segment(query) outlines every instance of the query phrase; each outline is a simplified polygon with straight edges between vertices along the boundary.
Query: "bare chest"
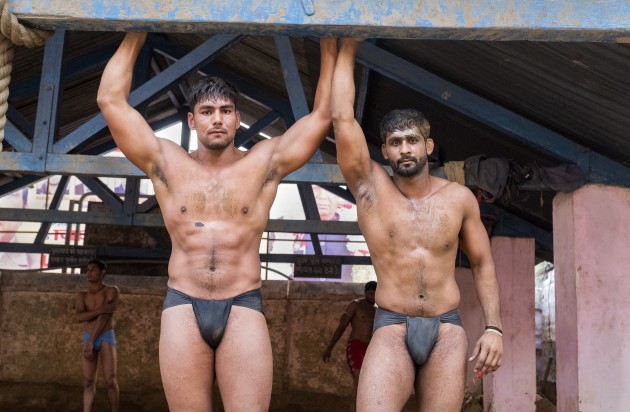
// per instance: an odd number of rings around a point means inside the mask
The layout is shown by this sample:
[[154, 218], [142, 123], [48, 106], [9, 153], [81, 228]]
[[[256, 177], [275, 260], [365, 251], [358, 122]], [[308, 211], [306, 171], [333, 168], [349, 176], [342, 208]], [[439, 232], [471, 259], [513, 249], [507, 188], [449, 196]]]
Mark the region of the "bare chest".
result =
[[254, 173], [250, 174], [224, 174], [214, 175], [197, 171], [171, 179], [172, 184], [167, 193], [162, 193], [158, 199], [166, 218], [205, 221], [252, 217], [260, 215], [266, 207], [270, 207], [273, 199], [274, 188], [264, 188], [264, 179]]
[[437, 201], [418, 204], [402, 201], [404, 202], [392, 202], [386, 205], [379, 206], [380, 210], [359, 212], [359, 217], [364, 234], [368, 242], [378, 243], [378, 250], [397, 249], [401, 250], [422, 249], [433, 251], [447, 251], [457, 246], [459, 232], [462, 224], [461, 215], [447, 204]]

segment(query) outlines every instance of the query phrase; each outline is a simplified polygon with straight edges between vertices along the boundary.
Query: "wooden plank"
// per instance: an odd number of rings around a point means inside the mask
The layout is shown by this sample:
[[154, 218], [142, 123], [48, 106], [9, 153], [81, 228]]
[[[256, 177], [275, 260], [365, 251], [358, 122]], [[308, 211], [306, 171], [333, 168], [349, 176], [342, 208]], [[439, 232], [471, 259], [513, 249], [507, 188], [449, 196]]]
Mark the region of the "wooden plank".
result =
[[568, 1], [546, 0], [424, 0], [377, 1], [373, 0], [313, 0], [306, 3], [301, 0], [235, 0], [231, 1], [183, 0], [158, 1], [150, 0], [9, 0], [12, 12], [24, 23], [43, 29], [118, 31], [134, 30], [160, 32], [196, 33], [235, 32], [242, 34], [279, 34], [299, 36], [324, 35], [393, 38], [412, 38], [458, 40], [512, 40], [630, 42], [630, 2], [619, 0], [576, 0]]

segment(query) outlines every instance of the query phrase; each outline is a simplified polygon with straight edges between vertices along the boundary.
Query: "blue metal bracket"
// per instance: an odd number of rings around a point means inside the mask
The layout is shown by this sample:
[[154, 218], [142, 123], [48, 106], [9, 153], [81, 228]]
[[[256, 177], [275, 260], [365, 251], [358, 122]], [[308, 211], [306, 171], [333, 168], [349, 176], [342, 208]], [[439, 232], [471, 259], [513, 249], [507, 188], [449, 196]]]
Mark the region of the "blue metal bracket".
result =
[[313, 2], [312, 0], [302, 0], [302, 4], [304, 11], [307, 16], [312, 16], [314, 13], [315, 12]]

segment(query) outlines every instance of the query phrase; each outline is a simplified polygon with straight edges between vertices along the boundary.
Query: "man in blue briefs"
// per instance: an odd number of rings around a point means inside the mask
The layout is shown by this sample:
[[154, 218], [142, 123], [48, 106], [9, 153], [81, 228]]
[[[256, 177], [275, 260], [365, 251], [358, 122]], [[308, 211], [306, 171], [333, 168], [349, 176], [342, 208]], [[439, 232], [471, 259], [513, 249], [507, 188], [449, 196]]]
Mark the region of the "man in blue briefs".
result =
[[382, 119], [380, 129], [383, 155], [392, 168], [393, 177], [379, 164], [371, 159], [362, 129], [354, 117], [354, 64], [360, 39], [342, 39], [333, 78], [332, 113], [339, 166], [356, 201], [358, 222], [369, 249], [378, 281], [374, 330], [361, 370], [357, 399], [357, 411], [400, 411], [415, 390], [418, 411], [460, 412], [463, 401], [466, 371], [467, 339], [458, 312], [460, 293], [455, 280], [455, 264], [458, 247], [468, 256], [487, 328], [476, 343], [469, 361], [476, 360], [474, 367], [478, 376], [495, 371], [500, 367], [502, 355], [501, 324], [498, 286], [488, 236], [482, 223], [476, 198], [467, 187], [431, 176], [428, 169], [428, 156], [434, 149], [428, 120], [420, 112], [410, 109], [392, 111]]
[[84, 383], [83, 412], [91, 411], [95, 399], [98, 364], [98, 358], [101, 360], [104, 377], [107, 385], [108, 397], [112, 412], [118, 411], [119, 397], [119, 388], [117, 378], [117, 363], [116, 340], [114, 330], [114, 313], [117, 307], [120, 294], [117, 287], [104, 284], [103, 280], [107, 271], [107, 264], [100, 260], [92, 260], [87, 265], [87, 279], [89, 283], [88, 290], [77, 293], [75, 305], [75, 320], [85, 323], [83, 335], [82, 362], [83, 379]]
[[267, 411], [270, 405], [273, 376], [271, 343], [261, 301], [260, 243], [278, 187], [284, 177], [301, 167], [311, 158], [331, 128], [330, 99], [332, 77], [337, 51], [337, 39], [324, 37], [320, 43], [321, 58], [319, 80], [315, 93], [312, 112], [298, 120], [281, 135], [257, 143], [248, 151], [239, 150], [233, 141], [240, 126], [239, 93], [235, 85], [217, 77], [203, 77], [190, 88], [187, 127], [197, 132], [197, 150], [189, 152], [170, 140], [158, 138], [145, 119], [128, 102], [134, 65], [146, 39], [146, 33], [128, 33], [121, 45], [104, 70], [97, 101], [114, 139], [123, 154], [150, 178], [172, 243], [167, 294], [162, 310], [159, 350], [160, 372], [170, 411], [211, 411], [213, 386], [216, 378], [224, 409], [230, 411]]

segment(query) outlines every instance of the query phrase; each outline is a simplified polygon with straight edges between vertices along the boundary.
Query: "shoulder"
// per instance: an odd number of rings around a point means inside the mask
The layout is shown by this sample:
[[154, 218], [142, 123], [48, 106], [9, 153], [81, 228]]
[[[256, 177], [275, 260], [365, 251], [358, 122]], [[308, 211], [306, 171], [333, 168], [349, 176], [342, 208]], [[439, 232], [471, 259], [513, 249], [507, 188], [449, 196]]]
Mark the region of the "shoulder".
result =
[[188, 153], [183, 147], [176, 143], [168, 139], [156, 136], [157, 139], [165, 153], [169, 155], [182, 156], [190, 157]]
[[432, 183], [436, 188], [436, 193], [448, 199], [461, 203], [461, 202], [468, 203], [477, 203], [476, 199], [472, 191], [467, 187], [458, 183], [449, 181], [450, 180], [431, 176]]
[[106, 294], [110, 296], [115, 295], [119, 295], [120, 293], [120, 291], [118, 287], [114, 285], [105, 285], [105, 290]]

